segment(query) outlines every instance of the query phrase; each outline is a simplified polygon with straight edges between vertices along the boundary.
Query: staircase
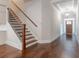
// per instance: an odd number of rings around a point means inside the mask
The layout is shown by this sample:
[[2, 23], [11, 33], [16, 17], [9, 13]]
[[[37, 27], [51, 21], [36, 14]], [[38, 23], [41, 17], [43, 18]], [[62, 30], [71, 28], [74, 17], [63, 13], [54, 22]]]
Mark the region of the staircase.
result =
[[[26, 25], [24, 30], [23, 29], [23, 25], [19, 18], [18, 17], [13, 11], [13, 10], [9, 8], [8, 10], [9, 12], [9, 21], [8, 19], [9, 23], [18, 37], [19, 37], [20, 41], [23, 43], [23, 47], [26, 48], [33, 46], [37, 44], [37, 40], [35, 38], [29, 30], [30, 29], [26, 28], [27, 27]], [[23, 32], [25, 29], [25, 33], [24, 31], [25, 34], [23, 36]], [[24, 38], [25, 38], [25, 39], [24, 40]]]

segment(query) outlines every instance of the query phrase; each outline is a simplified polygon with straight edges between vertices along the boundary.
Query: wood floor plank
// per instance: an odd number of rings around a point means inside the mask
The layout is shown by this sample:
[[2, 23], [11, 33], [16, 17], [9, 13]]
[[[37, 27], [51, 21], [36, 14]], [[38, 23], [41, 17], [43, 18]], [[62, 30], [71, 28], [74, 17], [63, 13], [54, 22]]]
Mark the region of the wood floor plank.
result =
[[79, 46], [77, 40], [75, 36], [73, 36], [70, 38], [71, 37], [67, 37], [64, 35], [60, 37], [54, 41], [50, 43], [42, 44], [38, 44], [34, 46], [28, 48], [23, 52], [25, 53], [23, 53], [19, 50], [15, 48], [8, 45], [1, 45], [0, 48], [0, 58], [79, 58]]

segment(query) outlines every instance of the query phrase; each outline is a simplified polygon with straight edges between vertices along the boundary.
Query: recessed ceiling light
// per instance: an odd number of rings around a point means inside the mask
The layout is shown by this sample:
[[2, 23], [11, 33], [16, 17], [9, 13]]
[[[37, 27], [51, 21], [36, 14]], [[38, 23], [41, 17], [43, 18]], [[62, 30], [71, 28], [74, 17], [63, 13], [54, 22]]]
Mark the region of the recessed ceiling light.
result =
[[69, 16], [70, 14], [69, 13], [65, 13], [65, 16]]

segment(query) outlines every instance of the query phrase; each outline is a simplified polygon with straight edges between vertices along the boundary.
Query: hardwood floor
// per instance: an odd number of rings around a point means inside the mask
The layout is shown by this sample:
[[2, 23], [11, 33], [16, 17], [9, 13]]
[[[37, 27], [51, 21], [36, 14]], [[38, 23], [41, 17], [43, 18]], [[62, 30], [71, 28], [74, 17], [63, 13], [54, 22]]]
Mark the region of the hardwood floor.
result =
[[26, 57], [31, 58], [78, 58], [79, 56], [79, 46], [75, 36], [72, 36], [72, 39], [71, 37], [67, 37], [64, 35], [62, 36], [53, 42], [48, 44], [39, 44], [25, 50], [25, 51], [22, 55], [21, 51], [18, 50], [10, 46], [6, 45], [0, 46], [0, 57], [7, 57], [5, 58], [9, 57], [13, 57], [16, 58], [14, 57], [21, 58], [23, 57], [26, 58], [24, 57], [28, 58]]
[[20, 57], [20, 53], [21, 54], [19, 50], [15, 48], [5, 44], [3, 45], [1, 45], [0, 48], [0, 58], [10, 58], [17, 57], [15, 58]]

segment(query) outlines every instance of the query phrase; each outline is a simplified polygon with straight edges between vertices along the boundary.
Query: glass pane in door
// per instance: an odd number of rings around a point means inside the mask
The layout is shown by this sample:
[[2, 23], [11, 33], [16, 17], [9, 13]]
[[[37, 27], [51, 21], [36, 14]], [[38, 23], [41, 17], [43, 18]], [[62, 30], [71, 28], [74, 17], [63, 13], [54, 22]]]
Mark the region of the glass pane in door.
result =
[[67, 24], [71, 24], [72, 22], [69, 20], [67, 20]]

